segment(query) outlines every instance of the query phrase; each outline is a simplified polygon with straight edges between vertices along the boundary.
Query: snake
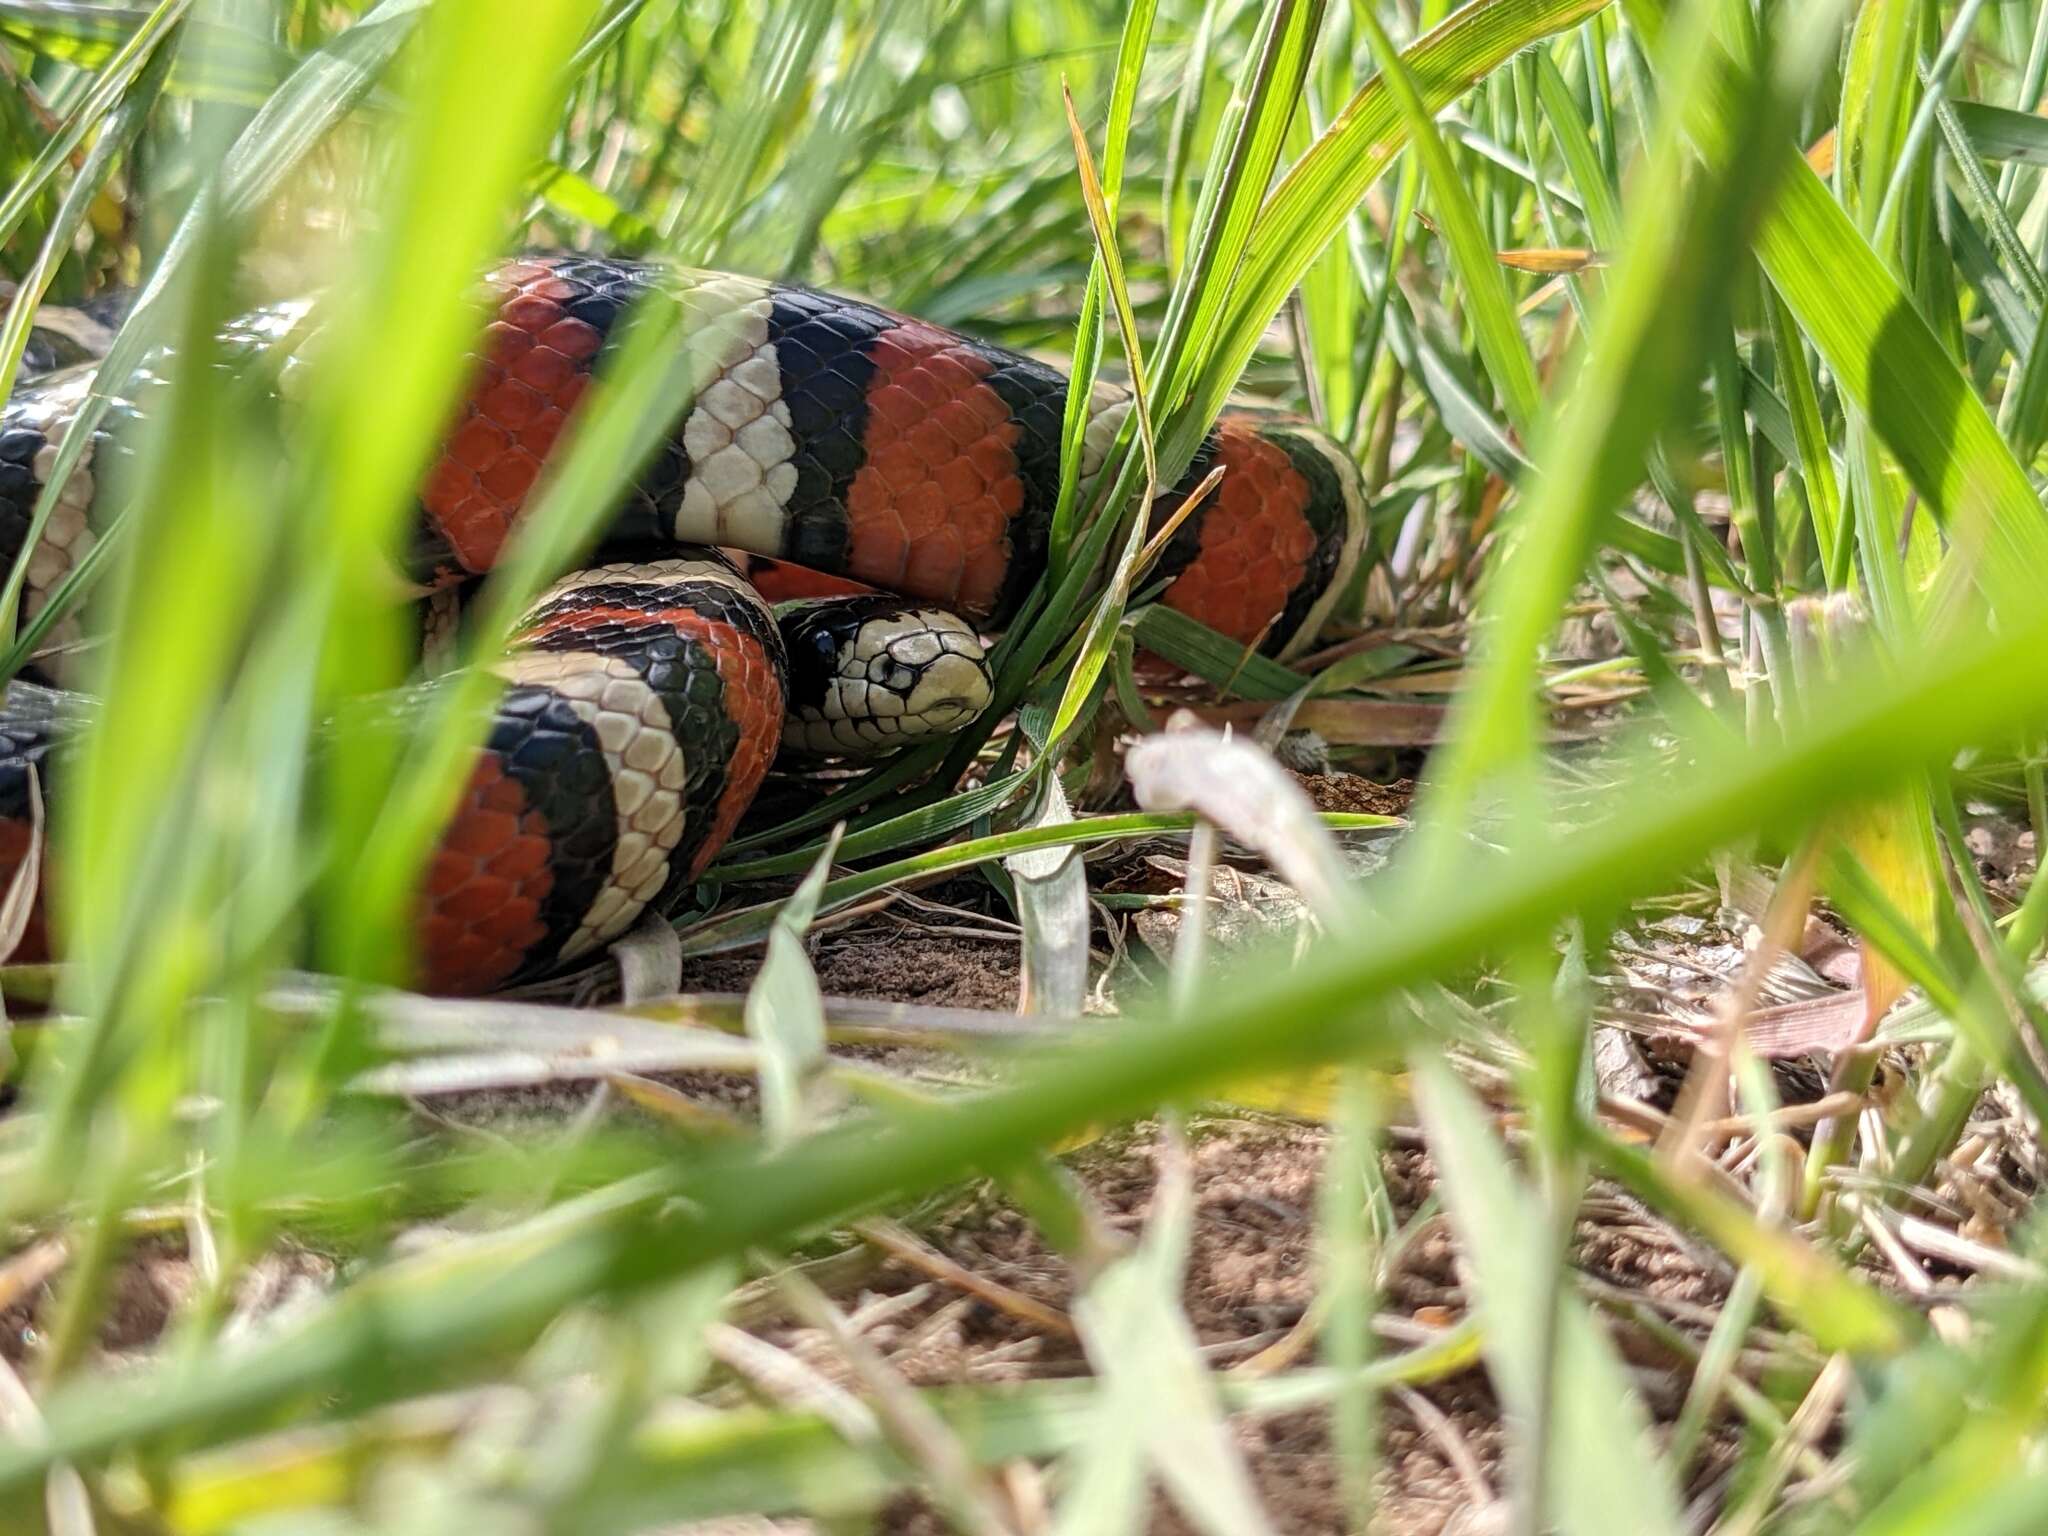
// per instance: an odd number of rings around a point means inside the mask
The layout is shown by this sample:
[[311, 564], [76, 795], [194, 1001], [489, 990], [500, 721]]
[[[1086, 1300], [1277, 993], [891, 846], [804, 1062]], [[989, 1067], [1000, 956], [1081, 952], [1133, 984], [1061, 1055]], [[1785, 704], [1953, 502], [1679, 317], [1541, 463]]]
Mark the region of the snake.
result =
[[[418, 486], [405, 576], [420, 607], [423, 666], [445, 653], [467, 596], [499, 562], [593, 380], [624, 342], [630, 314], [656, 294], [670, 302], [689, 395], [609, 515], [595, 553], [540, 593], [496, 666], [505, 685], [416, 896], [415, 981], [424, 991], [480, 995], [551, 975], [594, 957], [644, 917], [676, 912], [739, 823], [774, 763], [866, 757], [962, 729], [992, 702], [984, 638], [1002, 631], [1045, 571], [1061, 485], [1069, 377], [1055, 365], [933, 323], [807, 286], [599, 254], [533, 251], [500, 262], [481, 282], [486, 322], [466, 361], [466, 384]], [[1368, 521], [1360, 473], [1337, 442], [1302, 417], [1234, 406], [1220, 415], [1178, 483], [1159, 492], [1148, 515], [1163, 539], [1148, 577], [1164, 602], [1246, 648], [1290, 657], [1320, 630], [1359, 561]], [[0, 708], [0, 890], [32, 855], [82, 707], [64, 688], [89, 637], [67, 613]], [[53, 367], [26, 379], [0, 410], [0, 561], [20, 559], [66, 434], [95, 387], [95, 360], [61, 337], [44, 343]], [[118, 460], [151, 396], [129, 382], [76, 458], [27, 557], [21, 615], [35, 617], [120, 514]], [[255, 309], [227, 328], [224, 349], [285, 352], [275, 387], [289, 400], [310, 299]], [[1134, 404], [1128, 388], [1104, 380], [1090, 393], [1078, 445], [1082, 482], [1102, 469]], [[40, 888], [14, 959], [44, 959], [52, 943]]]

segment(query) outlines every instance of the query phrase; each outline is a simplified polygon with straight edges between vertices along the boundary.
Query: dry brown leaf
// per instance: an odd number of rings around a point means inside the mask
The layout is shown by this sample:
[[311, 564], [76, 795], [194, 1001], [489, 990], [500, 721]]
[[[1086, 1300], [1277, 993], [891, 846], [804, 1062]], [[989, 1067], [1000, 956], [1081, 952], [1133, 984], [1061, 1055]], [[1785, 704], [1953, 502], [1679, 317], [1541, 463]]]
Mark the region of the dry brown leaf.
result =
[[1514, 270], [1541, 275], [1563, 275], [1607, 266], [1610, 261], [1605, 254], [1586, 248], [1551, 248], [1533, 247], [1496, 251], [1496, 258], [1502, 265]]

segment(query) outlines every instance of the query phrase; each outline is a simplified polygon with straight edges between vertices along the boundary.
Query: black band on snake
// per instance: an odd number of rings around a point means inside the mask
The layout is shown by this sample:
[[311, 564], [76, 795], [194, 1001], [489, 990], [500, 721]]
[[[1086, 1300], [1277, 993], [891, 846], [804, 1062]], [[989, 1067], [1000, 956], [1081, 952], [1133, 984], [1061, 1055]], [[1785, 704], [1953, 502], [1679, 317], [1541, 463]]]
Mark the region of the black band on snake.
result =
[[[962, 727], [990, 701], [979, 632], [1002, 626], [1042, 571], [1058, 488], [1066, 378], [1038, 360], [848, 298], [743, 277], [577, 255], [522, 257], [489, 275], [496, 311], [473, 358], [472, 384], [421, 487], [415, 577], [445, 599], [493, 566], [621, 319], [655, 285], [680, 301], [699, 390], [666, 443], [620, 504], [595, 565], [565, 575], [533, 605], [501, 670], [509, 684], [419, 896], [420, 984], [433, 991], [482, 992], [545, 975], [600, 951], [649, 911], [669, 913], [733, 831], [781, 745], [803, 754], [860, 755]], [[1335, 443], [1307, 423], [1275, 414], [1233, 411], [1220, 419], [1179, 485], [1158, 499], [1156, 519], [1222, 466], [1221, 486], [1170, 537], [1156, 569], [1167, 603], [1243, 644], [1290, 655], [1319, 629], [1360, 554], [1366, 519], [1357, 472]], [[88, 362], [36, 377], [0, 409], [0, 560], [16, 557], [63, 434], [93, 380]], [[80, 709], [43, 688], [15, 684], [0, 715], [0, 883], [30, 851], [30, 764], [48, 788], [51, 744]], [[116, 423], [96, 432], [29, 558], [23, 617], [38, 612], [114, 515], [94, 461], [124, 450]], [[786, 605], [779, 617], [716, 546], [877, 590]], [[1092, 398], [1082, 473], [1099, 467], [1130, 404], [1121, 389], [1103, 385]], [[303, 305], [253, 313], [234, 329], [251, 343], [287, 334]], [[81, 635], [75, 615], [53, 628], [39, 671], [53, 682]], [[39, 958], [49, 944], [39, 912], [15, 957]], [[43, 345], [50, 362], [75, 356], [58, 340]]]

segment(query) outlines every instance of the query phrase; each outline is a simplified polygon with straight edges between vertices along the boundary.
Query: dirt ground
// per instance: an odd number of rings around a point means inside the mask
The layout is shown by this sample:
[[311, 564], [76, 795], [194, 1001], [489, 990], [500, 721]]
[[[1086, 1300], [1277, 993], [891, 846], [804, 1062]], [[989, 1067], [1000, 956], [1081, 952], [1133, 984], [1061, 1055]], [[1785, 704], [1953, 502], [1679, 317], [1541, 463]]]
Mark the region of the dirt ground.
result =
[[[1087, 1370], [1079, 1345], [1063, 1324], [1077, 1287], [1073, 1268], [989, 1185], [919, 1218], [908, 1257], [881, 1244], [826, 1289], [898, 1371], [916, 1385], [1071, 1376]], [[1199, 1119], [1188, 1135], [1197, 1210], [1183, 1301], [1213, 1368], [1245, 1372], [1314, 1359], [1296, 1335], [1315, 1292], [1316, 1199], [1328, 1138], [1320, 1126], [1249, 1113]], [[1001, 1010], [1015, 1007], [1020, 967], [1017, 934], [971, 881], [814, 935], [811, 955], [825, 995]], [[1497, 1530], [1506, 1477], [1499, 1409], [1481, 1369], [1385, 1400], [1375, 1528], [1396, 1536]], [[1688, 1377], [1626, 1312], [1639, 1307], [1700, 1339], [1729, 1282], [1726, 1267], [1617, 1191], [1596, 1188], [1579, 1223], [1574, 1260], [1587, 1292], [1610, 1318], [1660, 1423], [1675, 1419]], [[1416, 1222], [1435, 1180], [1416, 1131], [1395, 1126], [1382, 1164], [1397, 1216], [1413, 1226], [1384, 1282], [1377, 1313], [1383, 1348], [1407, 1348], [1459, 1319], [1465, 1307], [1459, 1257], [1440, 1213]], [[1277, 1530], [1291, 1535], [1343, 1531], [1347, 1517], [1324, 1414], [1304, 1412], [1238, 1425], [1239, 1444]], [[1150, 1210], [1162, 1146], [1156, 1127], [1139, 1125], [1069, 1155], [1068, 1164], [1112, 1233], [1135, 1235]], [[149, 1348], [192, 1281], [191, 1263], [173, 1237], [145, 1243], [121, 1270], [101, 1347], [116, 1357]], [[422, 1114], [432, 1123], [523, 1120], [575, 1112], [592, 1090], [567, 1083], [559, 1088], [439, 1099]], [[332, 1262], [312, 1251], [277, 1252], [252, 1279], [248, 1310], [257, 1314], [331, 1280]], [[846, 1374], [832, 1342], [765, 1305], [741, 1318], [750, 1329], [828, 1376]], [[42, 1284], [0, 1285], [0, 1353], [17, 1362], [33, 1350], [49, 1294]], [[1306, 781], [1317, 802], [1333, 809], [1399, 810], [1406, 790], [1335, 775]], [[683, 979], [686, 991], [744, 991], [759, 957], [745, 952], [691, 963]], [[1733, 1455], [1733, 1430], [1720, 1430], [1695, 1459], [1692, 1495], [1712, 1505]], [[915, 1498], [902, 1497], [886, 1513], [886, 1528], [906, 1532], [944, 1529]], [[1155, 1530], [1178, 1536], [1188, 1525], [1163, 1498], [1155, 1501]], [[673, 1081], [746, 1108], [746, 1087]]]
[[[1328, 1136], [1318, 1128], [1250, 1115], [1194, 1125], [1190, 1151], [1197, 1212], [1182, 1303], [1211, 1364], [1217, 1370], [1259, 1370], [1261, 1352], [1285, 1353], [1314, 1296], [1315, 1202]], [[1376, 1528], [1397, 1536], [1494, 1530], [1505, 1476], [1499, 1408], [1481, 1370], [1391, 1398], [1383, 1414]], [[841, 1303], [855, 1317], [893, 1297], [920, 1296], [866, 1336], [906, 1378], [920, 1385], [1065, 1376], [1087, 1369], [1077, 1342], [1013, 1311], [934, 1282], [928, 1266], [890, 1258]], [[1712, 1257], [1693, 1254], [1669, 1229], [1617, 1192], [1600, 1191], [1590, 1201], [1576, 1236], [1579, 1272], [1686, 1328], [1725, 1296], [1726, 1278]], [[1347, 1514], [1324, 1413], [1305, 1412], [1238, 1424], [1238, 1442], [1277, 1531], [1302, 1534], [1345, 1531]], [[1062, 1315], [1073, 1301], [1074, 1276], [1021, 1215], [990, 1193], [919, 1233], [944, 1259]], [[1463, 1316], [1458, 1256], [1445, 1220], [1435, 1215], [1418, 1228], [1386, 1280], [1378, 1309], [1385, 1349], [1405, 1347]], [[1135, 1235], [1149, 1212], [1160, 1156], [1152, 1127], [1137, 1127], [1127, 1136], [1075, 1155], [1070, 1165], [1115, 1232]], [[1434, 1172], [1414, 1133], [1397, 1129], [1382, 1169], [1401, 1220], [1413, 1219], [1434, 1186]], [[829, 1377], [843, 1372], [831, 1344], [819, 1333], [771, 1322], [761, 1332]], [[1646, 1400], [1666, 1423], [1676, 1415], [1685, 1384], [1647, 1349]], [[891, 1529], [936, 1533], [944, 1527], [908, 1497], [891, 1509]], [[1734, 1446], [1717, 1439], [1704, 1454], [1698, 1488], [1709, 1493]], [[1156, 1507], [1155, 1530], [1176, 1535], [1191, 1528], [1163, 1499]]]

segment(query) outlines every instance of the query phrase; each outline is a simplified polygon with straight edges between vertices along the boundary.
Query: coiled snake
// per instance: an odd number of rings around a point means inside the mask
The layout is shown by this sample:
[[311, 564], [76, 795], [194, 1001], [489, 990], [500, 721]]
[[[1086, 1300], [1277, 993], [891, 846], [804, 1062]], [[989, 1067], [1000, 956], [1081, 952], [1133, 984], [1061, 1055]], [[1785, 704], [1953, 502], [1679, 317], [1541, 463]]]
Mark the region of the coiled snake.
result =
[[[533, 605], [501, 670], [509, 683], [418, 898], [420, 984], [438, 992], [482, 992], [549, 973], [616, 940], [646, 911], [668, 912], [720, 849], [759, 787], [778, 749], [857, 756], [959, 728], [990, 701], [979, 633], [1003, 625], [1043, 568], [1058, 488], [1066, 378], [1048, 364], [860, 301], [749, 278], [580, 255], [535, 255], [505, 263], [487, 278], [496, 311], [473, 358], [472, 384], [420, 489], [415, 573], [436, 609], [497, 561], [559, 435], [633, 303], [658, 284], [679, 301], [698, 388], [680, 423], [622, 501], [595, 564], [562, 577]], [[1241, 643], [1280, 652], [1316, 631], [1356, 560], [1366, 525], [1357, 472], [1337, 446], [1305, 422], [1264, 412], [1224, 414], [1156, 519], [1222, 466], [1220, 487], [1172, 534], [1155, 569], [1167, 603]], [[89, 363], [32, 378], [0, 411], [0, 559], [15, 559], [63, 433], [92, 383]], [[47, 794], [62, 700], [16, 683], [0, 716], [0, 889], [30, 849], [32, 767]], [[31, 618], [95, 541], [114, 511], [93, 461], [121, 450], [113, 426], [96, 432], [30, 556], [22, 610]], [[761, 583], [781, 592], [812, 587], [805, 570], [877, 589], [772, 608], [719, 548], [776, 562]], [[1104, 385], [1092, 400], [1082, 472], [1098, 468], [1129, 406], [1123, 391]], [[285, 335], [298, 313], [286, 305], [238, 323], [246, 340]], [[38, 911], [16, 958], [38, 958], [49, 942]], [[68, 617], [51, 632], [50, 681], [78, 621]]]

